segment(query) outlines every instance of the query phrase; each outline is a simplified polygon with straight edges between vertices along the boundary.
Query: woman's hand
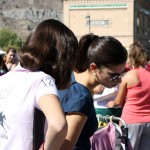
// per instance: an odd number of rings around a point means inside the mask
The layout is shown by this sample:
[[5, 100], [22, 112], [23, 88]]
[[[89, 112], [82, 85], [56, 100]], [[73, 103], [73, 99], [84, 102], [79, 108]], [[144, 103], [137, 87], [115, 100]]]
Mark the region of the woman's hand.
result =
[[107, 103], [107, 107], [112, 108], [115, 106], [116, 106], [114, 101], [110, 101]]

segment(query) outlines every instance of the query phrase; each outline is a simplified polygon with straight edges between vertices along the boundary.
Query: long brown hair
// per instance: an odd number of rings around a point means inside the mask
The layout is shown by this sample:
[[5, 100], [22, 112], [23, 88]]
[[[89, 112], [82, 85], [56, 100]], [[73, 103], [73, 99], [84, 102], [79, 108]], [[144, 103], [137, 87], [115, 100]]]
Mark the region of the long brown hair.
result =
[[77, 39], [72, 31], [62, 23], [57, 20], [52, 19], [48, 19], [43, 21], [37, 26], [35, 30], [29, 37], [26, 42], [24, 46], [20, 49], [19, 54], [21, 66], [32, 71], [43, 71], [48, 74], [55, 78], [55, 79], [56, 84], [59, 89], [67, 88], [66, 87], [69, 83], [71, 78], [71, 74], [74, 67], [74, 61], [76, 58], [76, 51], [78, 46], [78, 42]]

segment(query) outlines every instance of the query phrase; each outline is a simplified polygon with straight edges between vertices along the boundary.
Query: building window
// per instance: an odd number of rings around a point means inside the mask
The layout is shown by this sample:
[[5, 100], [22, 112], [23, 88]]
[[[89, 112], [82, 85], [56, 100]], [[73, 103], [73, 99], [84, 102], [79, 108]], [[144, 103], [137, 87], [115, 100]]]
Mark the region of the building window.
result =
[[145, 34], [145, 15], [143, 13], [143, 19], [142, 23], [143, 21], [142, 29], [144, 36]]
[[139, 17], [139, 13], [137, 13], [136, 26], [136, 31], [137, 35], [139, 32], [139, 26], [140, 22]]
[[150, 14], [148, 17], [148, 30], [147, 28], [148, 32], [148, 36], [150, 36]]

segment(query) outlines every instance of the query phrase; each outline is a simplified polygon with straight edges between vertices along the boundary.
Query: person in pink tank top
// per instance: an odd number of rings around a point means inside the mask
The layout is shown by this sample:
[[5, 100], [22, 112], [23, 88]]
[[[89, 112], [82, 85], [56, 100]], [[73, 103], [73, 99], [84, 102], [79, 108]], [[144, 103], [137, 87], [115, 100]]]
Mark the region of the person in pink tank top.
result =
[[150, 81], [149, 76], [150, 78], [150, 71], [144, 67], [147, 63], [148, 57], [147, 53], [145, 49], [139, 42], [135, 42], [130, 46], [129, 51], [129, 64], [132, 68], [122, 79], [122, 81], [119, 86], [119, 90], [117, 96], [114, 101], [109, 102], [107, 103], [108, 107], [113, 107], [121, 104], [123, 108], [122, 114], [121, 118], [124, 119], [128, 126], [128, 133], [131, 144], [134, 150], [150, 150], [150, 141], [149, 143], [150, 135]]

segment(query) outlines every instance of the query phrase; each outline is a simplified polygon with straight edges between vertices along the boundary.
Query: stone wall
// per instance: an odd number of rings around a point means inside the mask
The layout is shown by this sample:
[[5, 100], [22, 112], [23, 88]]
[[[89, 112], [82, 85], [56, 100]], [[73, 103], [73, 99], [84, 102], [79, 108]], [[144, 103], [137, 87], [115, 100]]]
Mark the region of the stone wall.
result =
[[22, 38], [26, 38], [34, 27], [40, 22], [43, 20], [51, 18], [56, 19], [62, 21], [63, 19], [63, 1], [61, 0], [0, 0], [0, 28], [4, 28], [5, 27], [14, 29]]

